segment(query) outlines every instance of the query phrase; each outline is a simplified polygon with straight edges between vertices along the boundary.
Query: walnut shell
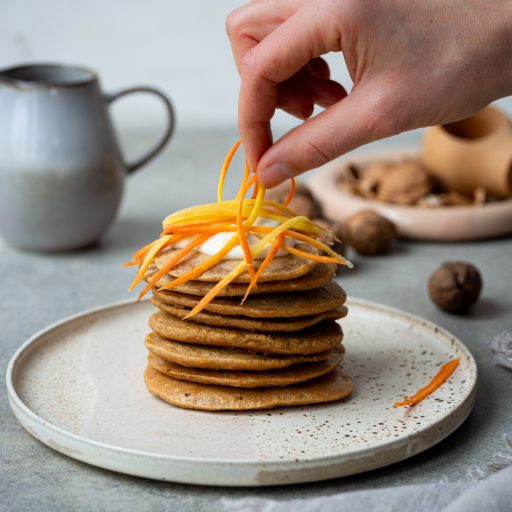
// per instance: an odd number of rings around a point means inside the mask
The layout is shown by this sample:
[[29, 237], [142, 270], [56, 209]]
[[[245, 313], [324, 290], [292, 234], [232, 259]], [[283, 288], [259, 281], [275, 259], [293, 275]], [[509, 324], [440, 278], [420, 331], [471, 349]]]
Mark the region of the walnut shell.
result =
[[397, 234], [395, 226], [391, 221], [375, 212], [370, 210], [365, 210], [357, 213], [349, 218], [345, 224], [345, 235], [348, 242], [357, 252], [367, 255], [375, 255], [382, 254], [388, 251]]
[[318, 205], [315, 200], [309, 197], [299, 193], [295, 195], [291, 201], [288, 206], [296, 215], [305, 216], [311, 219], [320, 216], [320, 209]]
[[[304, 215], [311, 219], [320, 216], [320, 207], [312, 195], [308, 187], [303, 183], [296, 181], [295, 190], [295, 195], [288, 206], [292, 211], [298, 215]], [[273, 201], [282, 202], [286, 200], [290, 191], [290, 179], [274, 188], [267, 191], [266, 198]]]
[[458, 261], [450, 261], [444, 263], [435, 270], [430, 277], [428, 283], [429, 294], [432, 301], [442, 309], [449, 312], [460, 313], [467, 311], [472, 305], [476, 303], [480, 294], [482, 287], [482, 281], [481, 276], [477, 268], [470, 263]]
[[385, 202], [397, 204], [412, 205], [429, 194], [433, 186], [433, 181], [427, 172], [415, 160], [407, 160], [389, 168], [380, 180], [377, 195], [378, 200]]

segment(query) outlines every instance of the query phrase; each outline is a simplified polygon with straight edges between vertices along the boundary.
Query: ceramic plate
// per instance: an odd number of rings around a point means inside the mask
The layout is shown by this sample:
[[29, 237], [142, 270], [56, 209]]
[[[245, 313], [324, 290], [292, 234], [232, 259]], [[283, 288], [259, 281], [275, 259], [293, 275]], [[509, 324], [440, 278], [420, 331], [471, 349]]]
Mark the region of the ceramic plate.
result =
[[343, 168], [352, 163], [361, 165], [378, 160], [398, 160], [406, 156], [418, 156], [418, 151], [410, 150], [392, 151], [339, 158], [321, 167], [308, 183], [313, 194], [322, 206], [323, 213], [330, 219], [342, 222], [358, 211], [365, 209], [371, 209], [377, 211], [394, 222], [400, 235], [407, 238], [427, 240], [450, 241], [476, 240], [512, 234], [512, 199], [498, 201], [479, 206], [467, 206], [436, 208], [424, 208], [387, 204], [369, 200], [346, 193], [337, 187], [337, 182]]
[[[473, 406], [477, 372], [474, 359], [462, 343], [443, 329], [421, 318], [378, 304], [353, 299], [348, 302], [350, 314], [343, 322], [347, 353], [344, 365], [354, 379], [354, 392], [350, 398], [330, 404], [278, 409], [252, 413], [215, 413], [185, 410], [168, 405], [148, 393], [143, 382], [143, 372], [146, 365], [146, 351], [143, 341], [147, 330], [147, 320], [154, 308], [148, 303], [123, 302], [80, 314], [53, 325], [28, 340], [11, 359], [7, 373], [7, 385], [10, 404], [18, 420], [29, 433], [52, 448], [71, 457], [104, 468], [138, 476], [186, 483], [237, 486], [261, 486], [315, 481], [363, 472], [408, 458], [432, 446], [450, 434], [465, 420]], [[413, 408], [393, 408], [394, 402], [424, 386], [438, 370], [440, 365], [453, 357], [461, 357], [461, 363], [451, 378], [432, 395]]]

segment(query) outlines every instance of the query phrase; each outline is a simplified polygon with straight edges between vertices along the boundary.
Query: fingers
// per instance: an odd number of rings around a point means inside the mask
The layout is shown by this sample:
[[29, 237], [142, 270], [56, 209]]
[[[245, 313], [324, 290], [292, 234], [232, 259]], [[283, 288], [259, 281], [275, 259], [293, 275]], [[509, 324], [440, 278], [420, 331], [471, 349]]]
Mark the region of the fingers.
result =
[[[251, 167], [256, 168], [257, 163], [272, 142], [270, 135], [270, 121], [279, 103], [279, 84], [289, 79], [312, 60], [329, 51], [339, 49], [339, 36], [331, 19], [313, 2], [307, 4], [269, 34], [260, 43], [253, 47], [244, 55], [240, 67], [242, 79], [239, 100], [239, 129]], [[326, 74], [326, 68], [318, 61], [314, 61], [313, 65], [321, 73]], [[322, 88], [319, 97], [327, 93], [331, 94], [332, 86]], [[331, 104], [330, 98], [327, 98], [325, 104]]]
[[389, 108], [384, 108], [385, 102], [376, 90], [365, 90], [361, 88], [354, 91], [344, 99], [317, 116], [305, 122], [300, 126], [289, 132], [272, 146], [263, 156], [259, 162], [257, 172], [264, 186], [271, 188], [292, 177], [319, 166], [356, 147], [395, 133], [394, 126], [389, 121]]
[[320, 106], [326, 108], [339, 101], [346, 96], [346, 91], [339, 83], [326, 79], [320, 78], [308, 72], [305, 74], [297, 75], [279, 85], [278, 107], [294, 116], [304, 120], [308, 118], [312, 115], [315, 103]]
[[314, 103], [325, 108], [326, 108], [336, 103], [345, 97], [347, 93], [343, 86], [337, 82], [329, 79], [323, 79], [313, 75], [309, 75], [305, 80], [312, 97]]
[[316, 59], [327, 52], [340, 50], [340, 37], [336, 22], [328, 12], [318, 8], [315, 2], [308, 2], [283, 23], [278, 26], [246, 54], [241, 62], [242, 75], [261, 77], [272, 82], [281, 82], [291, 77], [314, 59], [313, 66], [319, 69], [322, 64]]
[[329, 66], [325, 60], [320, 57], [318, 57], [311, 60], [308, 65], [308, 69], [310, 73], [324, 79], [330, 79], [330, 70]]
[[314, 108], [314, 103], [312, 94], [303, 77], [294, 77], [279, 85], [278, 92], [278, 102], [277, 107], [298, 118], [304, 120], [308, 118], [313, 114]]
[[245, 54], [290, 17], [301, 4], [302, 0], [254, 0], [232, 11], [226, 20], [226, 31], [228, 35], [237, 67], [240, 73], [241, 62]]

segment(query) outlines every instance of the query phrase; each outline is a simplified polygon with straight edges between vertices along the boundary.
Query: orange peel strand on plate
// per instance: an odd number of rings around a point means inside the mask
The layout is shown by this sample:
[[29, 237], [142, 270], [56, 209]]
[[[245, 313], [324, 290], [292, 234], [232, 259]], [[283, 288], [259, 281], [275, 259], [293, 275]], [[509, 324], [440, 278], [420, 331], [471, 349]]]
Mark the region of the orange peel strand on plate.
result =
[[443, 384], [453, 373], [459, 364], [460, 358], [455, 358], [443, 365], [439, 371], [427, 385], [418, 391], [411, 397], [406, 397], [403, 401], [394, 403], [394, 407], [399, 407], [409, 405], [414, 405], [416, 404], [431, 394]]

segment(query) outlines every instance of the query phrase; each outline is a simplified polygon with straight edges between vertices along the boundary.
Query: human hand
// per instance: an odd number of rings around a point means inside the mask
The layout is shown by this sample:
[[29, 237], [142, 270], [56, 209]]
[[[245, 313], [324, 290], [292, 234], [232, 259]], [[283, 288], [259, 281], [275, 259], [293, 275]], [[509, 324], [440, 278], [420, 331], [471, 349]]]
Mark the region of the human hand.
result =
[[[256, 169], [263, 184], [272, 187], [291, 177], [318, 166], [360, 145], [414, 128], [455, 121], [473, 114], [495, 99], [512, 93], [512, 1], [494, 0], [491, 9], [487, 0], [433, 0], [426, 2], [415, 0], [255, 0], [230, 13], [226, 26], [241, 79], [239, 103], [239, 129], [251, 167]], [[341, 85], [329, 79], [329, 66], [319, 57], [331, 51], [342, 52], [353, 82], [352, 91], [347, 95]], [[306, 120], [272, 145], [270, 121], [277, 107]], [[324, 111], [311, 119], [314, 104], [326, 107]]]

